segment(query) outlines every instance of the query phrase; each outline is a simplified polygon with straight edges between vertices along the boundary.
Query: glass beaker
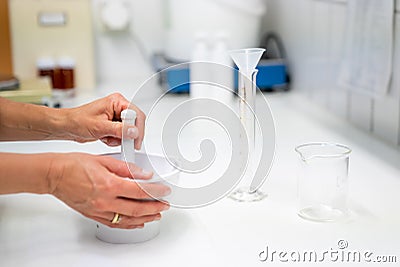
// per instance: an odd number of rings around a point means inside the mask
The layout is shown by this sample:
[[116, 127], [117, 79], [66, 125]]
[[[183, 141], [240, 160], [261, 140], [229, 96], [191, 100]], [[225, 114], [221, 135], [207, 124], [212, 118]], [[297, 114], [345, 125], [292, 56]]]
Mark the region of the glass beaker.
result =
[[295, 151], [300, 155], [300, 165], [298, 175], [298, 188], [299, 208], [298, 212], [299, 216], [305, 219], [324, 222], [337, 221], [346, 218], [348, 214], [347, 204], [348, 186], [348, 174], [349, 156], [352, 150], [344, 145], [329, 143], [309, 143], [296, 146]]

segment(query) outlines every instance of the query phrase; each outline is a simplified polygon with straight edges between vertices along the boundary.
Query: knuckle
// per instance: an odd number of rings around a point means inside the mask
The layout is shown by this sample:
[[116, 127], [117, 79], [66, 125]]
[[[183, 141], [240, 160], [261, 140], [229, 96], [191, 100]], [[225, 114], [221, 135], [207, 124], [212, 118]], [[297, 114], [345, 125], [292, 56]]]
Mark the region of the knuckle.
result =
[[118, 99], [123, 98], [122, 94], [118, 92], [116, 92], [110, 95], [111, 100], [112, 99]]
[[[121, 189], [121, 187], [122, 187], [120, 182], [118, 182], [118, 179], [114, 179], [114, 177], [109, 177], [111, 178], [107, 179], [107, 183], [105, 185], [105, 191], [110, 194], [113, 195], [117, 194]], [[119, 166], [118, 168], [120, 168]]]
[[135, 217], [135, 218], [143, 216], [144, 212], [143, 205], [143, 204], [136, 207], [132, 210], [130, 215], [132, 216], [130, 217]]
[[102, 121], [96, 120], [92, 125], [91, 127], [90, 134], [93, 138], [97, 138], [101, 137], [104, 126]]
[[157, 210], [155, 211], [160, 212], [167, 210], [168, 208], [169, 210], [169, 205], [168, 207], [165, 203], [161, 202], [157, 202]]
[[115, 195], [116, 188], [118, 187], [118, 179], [114, 179], [114, 174], [103, 174], [103, 176], [102, 181], [97, 184], [94, 189], [96, 193], [96, 201], [100, 202], [101, 203], [105, 203], [104, 199]]
[[96, 210], [104, 210], [105, 208], [105, 204], [102, 200], [95, 198], [97, 199], [92, 199], [90, 202], [90, 206]]
[[148, 193], [139, 185], [138, 186], [138, 198], [143, 199], [149, 199], [150, 197]]

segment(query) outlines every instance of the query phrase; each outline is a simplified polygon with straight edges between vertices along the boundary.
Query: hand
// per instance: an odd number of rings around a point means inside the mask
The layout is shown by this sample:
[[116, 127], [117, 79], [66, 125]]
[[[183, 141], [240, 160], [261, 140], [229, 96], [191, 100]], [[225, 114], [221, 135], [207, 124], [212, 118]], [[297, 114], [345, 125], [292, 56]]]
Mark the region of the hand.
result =
[[[144, 227], [144, 223], [160, 219], [161, 215], [160, 212], [169, 208], [169, 204], [158, 201], [144, 201], [152, 198], [147, 192], [148, 192], [154, 197], [158, 198], [169, 194], [170, 190], [167, 186], [159, 184], [145, 184], [146, 193], [136, 182], [125, 178], [146, 179], [150, 179], [153, 173], [148, 173], [133, 164], [128, 168], [126, 163], [107, 156], [96, 156], [88, 154], [78, 153], [69, 153], [67, 154], [59, 154], [53, 159], [53, 163], [48, 175], [49, 187], [49, 192], [65, 203], [85, 216], [111, 227], [125, 228], [127, 229]], [[117, 224], [110, 224], [113, 218], [115, 213], [121, 214], [121, 221]]]
[[66, 110], [67, 114], [66, 120], [68, 125], [65, 130], [69, 133], [70, 137], [68, 138], [79, 142], [84, 142], [95, 141], [99, 139], [106, 144], [110, 146], [117, 146], [121, 144], [122, 132], [122, 124], [120, 116], [121, 111], [128, 108], [135, 110], [137, 114], [136, 123], [136, 127], [132, 133], [135, 140], [135, 149], [140, 150], [144, 136], [145, 120], [145, 114], [136, 106], [131, 104], [122, 95], [115, 93], [106, 97], [76, 108]]

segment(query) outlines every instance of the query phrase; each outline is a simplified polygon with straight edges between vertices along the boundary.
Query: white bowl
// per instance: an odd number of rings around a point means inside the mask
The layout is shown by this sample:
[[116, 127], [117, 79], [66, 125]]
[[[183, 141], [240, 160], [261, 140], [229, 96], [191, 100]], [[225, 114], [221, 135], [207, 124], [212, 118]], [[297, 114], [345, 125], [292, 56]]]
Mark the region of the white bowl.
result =
[[[139, 243], [150, 240], [158, 235], [160, 230], [160, 221], [152, 221], [154, 222], [145, 223], [144, 228], [140, 229], [124, 229], [112, 228], [97, 222], [96, 233], [96, 237], [105, 242], [117, 244]], [[179, 182], [179, 170], [175, 168], [162, 156], [158, 155], [146, 154], [138, 152], [136, 155], [136, 164], [145, 170], [154, 172], [152, 179], [145, 181], [140, 181], [146, 183], [162, 183], [166, 181], [175, 184]], [[107, 154], [103, 156], [110, 156], [120, 160], [122, 156], [121, 153], [115, 153], [113, 154]], [[168, 196], [163, 199], [168, 200]]]

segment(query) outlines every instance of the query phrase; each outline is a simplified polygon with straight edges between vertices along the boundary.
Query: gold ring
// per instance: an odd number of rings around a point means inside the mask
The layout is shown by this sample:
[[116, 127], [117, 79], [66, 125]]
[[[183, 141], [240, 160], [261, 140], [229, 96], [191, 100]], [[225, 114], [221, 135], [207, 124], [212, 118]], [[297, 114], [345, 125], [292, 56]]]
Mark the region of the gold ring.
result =
[[121, 215], [119, 213], [115, 213], [115, 214], [112, 220], [111, 221], [112, 224], [118, 224], [121, 220]]

